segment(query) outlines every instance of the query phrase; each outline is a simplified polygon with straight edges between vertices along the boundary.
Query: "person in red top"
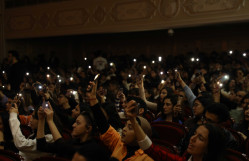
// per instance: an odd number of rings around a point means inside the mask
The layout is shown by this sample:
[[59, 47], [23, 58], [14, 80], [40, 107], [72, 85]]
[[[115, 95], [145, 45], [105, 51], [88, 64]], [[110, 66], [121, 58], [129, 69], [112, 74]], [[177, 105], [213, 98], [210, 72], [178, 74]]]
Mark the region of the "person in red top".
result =
[[212, 124], [207, 124], [201, 125], [196, 129], [195, 133], [191, 138], [187, 150], [183, 156], [175, 155], [160, 148], [156, 145], [152, 143], [148, 136], [144, 133], [142, 129], [139, 125], [136, 120], [136, 114], [131, 111], [135, 108], [134, 102], [130, 101], [127, 105], [125, 111], [131, 122], [138, 142], [141, 149], [152, 158], [157, 161], [219, 161], [223, 159], [225, 148], [224, 134], [220, 127], [216, 126]]

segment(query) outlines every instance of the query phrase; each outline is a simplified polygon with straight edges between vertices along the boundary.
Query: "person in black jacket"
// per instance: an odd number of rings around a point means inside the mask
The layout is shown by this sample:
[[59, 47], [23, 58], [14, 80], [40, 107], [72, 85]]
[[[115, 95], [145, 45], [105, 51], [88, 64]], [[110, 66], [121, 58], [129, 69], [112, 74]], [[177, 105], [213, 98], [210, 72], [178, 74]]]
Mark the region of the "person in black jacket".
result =
[[[95, 147], [94, 152], [101, 157], [103, 161], [108, 160], [108, 158], [104, 149], [95, 141], [93, 137], [96, 131], [96, 127], [94, 123], [94, 119], [93, 118], [89, 112], [82, 112], [77, 118], [74, 124], [73, 125], [73, 130], [71, 134], [73, 138], [73, 139], [67, 142], [62, 139], [62, 137], [54, 123], [53, 118], [53, 113], [54, 113], [50, 104], [49, 103], [49, 107], [44, 109], [40, 107], [38, 114], [39, 119], [38, 123], [37, 140], [37, 149], [46, 152], [54, 153], [58, 156], [66, 158], [71, 159], [76, 151], [80, 148], [88, 147], [91, 146]], [[55, 142], [53, 143], [47, 143], [44, 137], [44, 130], [45, 116], [51, 132], [53, 136]]]

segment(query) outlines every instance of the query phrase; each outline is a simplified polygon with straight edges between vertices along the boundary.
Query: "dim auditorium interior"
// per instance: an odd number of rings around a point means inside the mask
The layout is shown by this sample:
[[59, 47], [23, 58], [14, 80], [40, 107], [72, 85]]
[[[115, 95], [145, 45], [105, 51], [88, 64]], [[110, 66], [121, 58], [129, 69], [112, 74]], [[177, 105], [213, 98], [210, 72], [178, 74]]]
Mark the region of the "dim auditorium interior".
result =
[[245, 0], [104, 0], [0, 0], [0, 161], [7, 161], [249, 161], [249, 156], [249, 1]]

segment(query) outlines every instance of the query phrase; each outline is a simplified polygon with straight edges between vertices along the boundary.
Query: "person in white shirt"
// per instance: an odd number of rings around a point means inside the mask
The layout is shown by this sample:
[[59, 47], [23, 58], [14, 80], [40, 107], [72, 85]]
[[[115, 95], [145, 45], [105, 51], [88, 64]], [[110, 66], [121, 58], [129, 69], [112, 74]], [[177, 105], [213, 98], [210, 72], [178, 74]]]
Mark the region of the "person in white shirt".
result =
[[[32, 134], [27, 138], [22, 134], [20, 126], [20, 122], [18, 119], [18, 108], [16, 104], [13, 105], [16, 107], [11, 107], [9, 111], [10, 115], [9, 119], [9, 123], [12, 135], [13, 135], [13, 140], [15, 145], [19, 151], [19, 155], [20, 155], [23, 157], [24, 161], [31, 161], [42, 156], [47, 156], [52, 154], [50, 153], [46, 153], [38, 151], [37, 148], [36, 137], [35, 139], [36, 132], [35, 132]], [[30, 125], [33, 131], [36, 131], [38, 125], [38, 120], [39, 119], [35, 118], [35, 112], [37, 112], [38, 111], [34, 111], [32, 117], [31, 122], [30, 120]], [[51, 134], [47, 134], [48, 135], [45, 135], [47, 143], [48, 142], [53, 142], [53, 138]]]

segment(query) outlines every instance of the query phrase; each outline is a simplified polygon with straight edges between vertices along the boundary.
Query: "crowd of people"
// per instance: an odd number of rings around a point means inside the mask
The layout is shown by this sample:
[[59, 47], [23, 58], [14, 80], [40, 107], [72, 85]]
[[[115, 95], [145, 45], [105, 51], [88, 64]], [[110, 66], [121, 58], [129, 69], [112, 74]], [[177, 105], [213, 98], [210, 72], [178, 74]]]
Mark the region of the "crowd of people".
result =
[[[31, 161], [44, 156], [54, 156], [76, 161], [142, 161], [159, 160], [172, 161], [224, 161], [226, 154], [226, 149], [232, 149], [246, 154], [245, 144], [248, 140], [249, 134], [249, 66], [247, 54], [236, 51], [231, 51], [220, 53], [190, 53], [174, 56], [170, 55], [152, 56], [148, 58], [144, 56], [135, 57], [129, 56], [108, 56], [101, 50], [88, 57], [83, 57], [81, 63], [66, 67], [59, 64], [58, 58], [52, 57], [48, 62], [41, 60], [34, 63], [26, 57], [20, 59], [19, 53], [13, 50], [8, 52], [8, 56], [1, 65], [0, 98], [0, 148], [17, 153], [26, 161]], [[155, 122], [172, 122], [186, 128], [187, 133], [177, 145], [171, 145], [177, 148], [176, 155], [162, 148], [152, 141], [158, 137], [158, 132], [150, 126]]]

